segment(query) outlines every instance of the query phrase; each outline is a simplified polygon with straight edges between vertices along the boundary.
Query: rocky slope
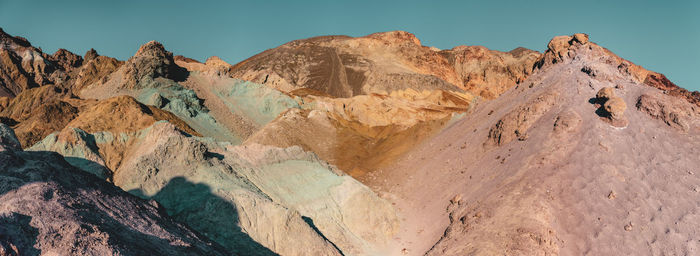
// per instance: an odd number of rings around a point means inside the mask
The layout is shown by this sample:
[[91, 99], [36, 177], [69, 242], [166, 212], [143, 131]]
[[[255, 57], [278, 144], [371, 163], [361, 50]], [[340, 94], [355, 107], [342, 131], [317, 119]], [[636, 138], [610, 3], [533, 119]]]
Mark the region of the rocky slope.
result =
[[427, 91], [419, 92], [410, 89], [403, 91], [395, 91], [389, 95], [380, 94], [362, 95], [349, 98], [334, 98], [319, 96], [303, 97], [305, 103], [303, 109], [291, 109], [285, 112], [246, 140], [245, 144], [257, 143], [281, 147], [300, 146], [306, 150], [314, 152], [324, 159], [362, 181], [365, 175], [380, 167], [390, 164], [398, 157], [438, 131], [451, 120], [457, 118], [472, 105], [473, 98], [469, 95], [442, 91]]
[[293, 41], [276, 48], [261, 53], [231, 67], [229, 72], [234, 77], [267, 85], [285, 92], [290, 92], [303, 88], [314, 90], [336, 97], [348, 97], [373, 93], [384, 93], [411, 88], [415, 90], [426, 90], [465, 91], [487, 98], [493, 98], [518, 82], [523, 80], [532, 72], [532, 64], [539, 58], [540, 53], [522, 48], [507, 52], [492, 51], [480, 46], [461, 46], [448, 50], [440, 50], [433, 47], [422, 46], [419, 40], [411, 33], [400, 31], [392, 31], [355, 38], [344, 36], [318, 37]]
[[[271, 255], [334, 255], [347, 254], [370, 255], [378, 253], [394, 233], [397, 221], [392, 207], [362, 184], [299, 148], [278, 148], [256, 145], [234, 147], [229, 142], [240, 143], [240, 138], [259, 129], [287, 108], [299, 107], [298, 101], [274, 89], [224, 76], [226, 73], [208, 72], [210, 68], [190, 71], [175, 64], [175, 58], [158, 43], [150, 41], [126, 62], [112, 62], [90, 50], [86, 55], [85, 64], [78, 67], [80, 76], [67, 82], [25, 89], [2, 105], [3, 121], [18, 129], [23, 145], [32, 152], [56, 151], [63, 155], [69, 164], [110, 182], [142, 198], [158, 200], [173, 217], [221, 244], [228, 252], [244, 254]], [[228, 126], [233, 114], [251, 126]], [[213, 57], [207, 64], [213, 63], [214, 69], [226, 63]], [[208, 98], [206, 105], [198, 94]], [[207, 135], [215, 138], [191, 137]], [[212, 112], [208, 106], [217, 107]]]
[[667, 94], [644, 78], [655, 74], [620, 58], [592, 42], [583, 34], [554, 38], [531, 76], [498, 98], [478, 105], [462, 120], [455, 123], [391, 166], [377, 172], [368, 184], [396, 203], [404, 222], [394, 245], [394, 254], [426, 255], [524, 255], [695, 254], [700, 245], [696, 239], [698, 220], [698, 161], [696, 157], [700, 148], [700, 109], [691, 101]]
[[135, 255], [144, 254], [167, 255], [230, 255], [224, 248], [194, 232], [184, 225], [174, 221], [157, 202], [140, 199], [114, 186], [72, 166], [59, 155], [51, 152], [34, 152], [22, 151], [14, 134], [8, 126], [0, 123], [0, 255]]
[[254, 145], [234, 147], [228, 143], [219, 143], [207, 138], [192, 137], [178, 130], [172, 124], [162, 121], [135, 133], [121, 133], [105, 131], [90, 134], [78, 128], [68, 127], [59, 134], [50, 136], [29, 150], [49, 150], [58, 152], [70, 159], [84, 159], [75, 165], [93, 173], [95, 164], [103, 163], [113, 171], [113, 183], [119, 187], [143, 198], [154, 199], [161, 203], [175, 219], [185, 223], [235, 253], [268, 255], [274, 253], [286, 255], [301, 255], [314, 254], [327, 255], [344, 253], [359, 254], [373, 254], [382, 249], [387, 240], [394, 234], [397, 221], [391, 206], [362, 184], [321, 161], [314, 155], [293, 147], [285, 149]]

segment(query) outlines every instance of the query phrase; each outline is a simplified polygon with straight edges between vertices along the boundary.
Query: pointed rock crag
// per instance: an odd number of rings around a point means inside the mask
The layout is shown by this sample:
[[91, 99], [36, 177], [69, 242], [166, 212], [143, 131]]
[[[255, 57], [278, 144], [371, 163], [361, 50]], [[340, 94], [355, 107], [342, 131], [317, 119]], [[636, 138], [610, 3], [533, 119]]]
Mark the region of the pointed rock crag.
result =
[[50, 56], [43, 53], [38, 49], [32, 46], [25, 38], [19, 37], [14, 37], [5, 33], [1, 28], [0, 30], [0, 97], [13, 97], [26, 89], [52, 83], [62, 76], [61, 72], [54, 74], [57, 68], [54, 62], [50, 61]]
[[63, 70], [69, 71], [73, 69], [81, 66], [83, 62], [83, 58], [82, 57], [71, 52], [65, 49], [58, 49], [54, 54], [50, 56], [50, 59], [57, 63]]
[[0, 252], [4, 255], [35, 255], [44, 254], [69, 255], [143, 255], [147, 254], [166, 255], [228, 255], [221, 246], [205, 238], [183, 225], [172, 220], [157, 202], [140, 199], [96, 177], [75, 168], [66, 162], [62, 156], [52, 152], [23, 152], [17, 145], [17, 140], [7, 126], [0, 124]]
[[72, 74], [73, 79], [68, 81], [73, 84], [70, 87], [75, 95], [79, 95], [82, 89], [94, 83], [100, 82], [105, 83], [108, 79], [109, 75], [116, 71], [120, 67], [125, 63], [116, 59], [105, 56], [100, 56], [95, 49], [90, 49], [85, 54], [83, 58], [83, 65]]
[[113, 58], [98, 56], [95, 51], [93, 55], [87, 54], [84, 58], [65, 49], [58, 49], [53, 55], [49, 55], [34, 47], [25, 38], [9, 36], [0, 29], [0, 97], [15, 97], [25, 90], [41, 86], [52, 84], [72, 92], [78, 92], [87, 85], [106, 78], [120, 66], [121, 62]]
[[86, 52], [83, 58], [87, 62], [96, 58], [99, 56], [98, 52], [93, 48], [92, 48]]
[[186, 70], [176, 65], [171, 52], [166, 51], [161, 43], [155, 41], [151, 41], [140, 47], [136, 54], [127, 61], [121, 69], [124, 76], [123, 86], [126, 88], [136, 88], [142, 81], [146, 81], [160, 77], [166, 78], [176, 81], [182, 81], [187, 77]]

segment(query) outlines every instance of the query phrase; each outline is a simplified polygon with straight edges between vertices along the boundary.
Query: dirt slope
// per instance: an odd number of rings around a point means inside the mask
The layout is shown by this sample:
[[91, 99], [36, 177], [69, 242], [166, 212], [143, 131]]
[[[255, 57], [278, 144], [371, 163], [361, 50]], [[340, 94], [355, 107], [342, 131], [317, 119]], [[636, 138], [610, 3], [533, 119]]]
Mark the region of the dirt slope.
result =
[[[481, 103], [461, 121], [455, 123], [401, 159], [398, 164], [384, 169], [367, 183], [397, 204], [403, 222], [393, 250], [393, 254], [428, 255], [578, 255], [665, 254], [689, 255], [698, 253], [697, 227], [700, 223], [697, 198], [700, 181], [697, 156], [700, 149], [700, 109], [686, 99], [674, 97], [646, 84], [635, 75], [647, 71], [629, 72], [619, 66], [633, 66], [579, 34], [574, 37], [559, 37], [552, 40], [540, 66], [533, 75], [495, 100]], [[598, 92], [605, 87], [626, 106], [616, 110], [602, 106]], [[615, 120], [626, 120], [621, 127]]]

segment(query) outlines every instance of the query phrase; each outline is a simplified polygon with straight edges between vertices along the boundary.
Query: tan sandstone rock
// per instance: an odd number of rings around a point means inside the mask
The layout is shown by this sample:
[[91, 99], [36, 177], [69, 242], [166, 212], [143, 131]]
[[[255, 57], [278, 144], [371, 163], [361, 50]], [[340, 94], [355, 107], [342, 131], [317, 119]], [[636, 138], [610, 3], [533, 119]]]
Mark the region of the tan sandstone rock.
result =
[[606, 101], [604, 105], [604, 109], [609, 113], [611, 118], [614, 120], [623, 118], [624, 111], [625, 111], [627, 107], [626, 104], [622, 98], [618, 97], [612, 97]]

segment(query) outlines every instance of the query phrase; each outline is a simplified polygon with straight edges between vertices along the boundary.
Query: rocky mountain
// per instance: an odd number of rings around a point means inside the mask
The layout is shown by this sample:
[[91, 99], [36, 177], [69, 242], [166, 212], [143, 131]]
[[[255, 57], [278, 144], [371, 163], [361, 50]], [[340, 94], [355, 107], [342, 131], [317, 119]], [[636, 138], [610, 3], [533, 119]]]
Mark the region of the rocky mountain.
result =
[[466, 91], [489, 99], [496, 97], [511, 86], [527, 77], [532, 70], [532, 64], [540, 58], [540, 53], [520, 47], [510, 52], [498, 52], [479, 46], [459, 46], [449, 50], [442, 50], [432, 47], [422, 46], [420, 41], [411, 33], [400, 31], [373, 34], [363, 37], [355, 38], [344, 36], [319, 37], [293, 41], [276, 48], [261, 53], [231, 67], [229, 71], [234, 77], [267, 85], [285, 92], [292, 92], [299, 89], [307, 89], [327, 94], [336, 97], [348, 97], [380, 92], [389, 93], [396, 90], [417, 89], [456, 91]]
[[154, 41], [144, 44], [129, 60], [121, 61], [90, 50], [82, 57], [62, 49], [49, 56], [25, 40], [0, 32], [0, 129], [0, 155], [8, 160], [0, 163], [0, 176], [8, 179], [0, 197], [27, 202], [27, 207], [14, 203], [1, 206], [0, 247], [0, 254], [108, 254], [139, 255], [149, 248], [149, 253], [211, 255], [448, 255], [663, 254], [693, 254], [698, 246], [695, 236], [699, 162], [695, 157], [700, 146], [700, 93], [679, 88], [663, 75], [640, 67], [591, 42], [585, 33], [553, 38], [544, 53], [521, 48], [502, 53], [479, 46], [458, 46], [447, 51], [425, 46], [412, 34], [400, 31], [378, 33], [362, 37], [328, 36], [293, 41], [261, 53], [233, 66], [214, 55], [203, 62], [170, 53], [163, 44]]

